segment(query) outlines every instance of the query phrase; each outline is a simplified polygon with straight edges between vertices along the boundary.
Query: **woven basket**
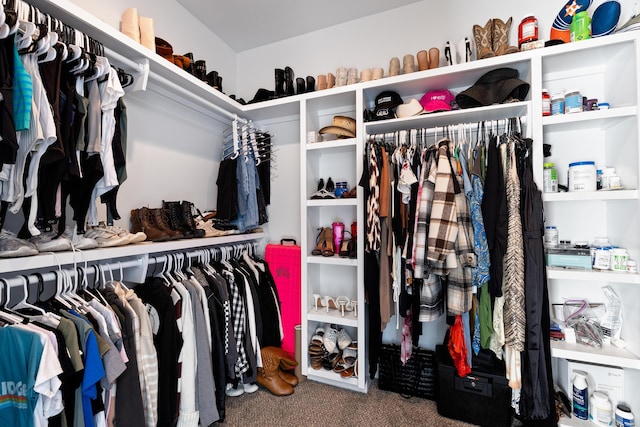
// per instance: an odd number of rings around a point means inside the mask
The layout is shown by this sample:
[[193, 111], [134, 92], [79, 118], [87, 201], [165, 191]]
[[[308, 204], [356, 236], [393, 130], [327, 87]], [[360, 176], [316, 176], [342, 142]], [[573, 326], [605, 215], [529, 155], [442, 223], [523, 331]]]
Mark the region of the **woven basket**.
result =
[[400, 346], [396, 345], [383, 344], [380, 353], [378, 386], [381, 390], [385, 390], [395, 392], [405, 396], [415, 396], [432, 400], [435, 400], [436, 387], [435, 360], [435, 353], [432, 351], [414, 347], [411, 358], [403, 366], [400, 357]]

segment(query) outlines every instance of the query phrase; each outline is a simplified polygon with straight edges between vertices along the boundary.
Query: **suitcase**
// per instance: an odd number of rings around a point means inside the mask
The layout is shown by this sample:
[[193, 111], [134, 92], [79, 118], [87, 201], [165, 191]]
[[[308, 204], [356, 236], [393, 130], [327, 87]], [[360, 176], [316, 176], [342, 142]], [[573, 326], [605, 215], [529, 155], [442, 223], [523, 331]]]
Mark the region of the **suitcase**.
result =
[[266, 247], [265, 258], [274, 279], [280, 300], [280, 304], [283, 330], [282, 348], [292, 355], [295, 355], [295, 326], [301, 324], [301, 248], [296, 243], [295, 239], [281, 239], [280, 244], [268, 244]]

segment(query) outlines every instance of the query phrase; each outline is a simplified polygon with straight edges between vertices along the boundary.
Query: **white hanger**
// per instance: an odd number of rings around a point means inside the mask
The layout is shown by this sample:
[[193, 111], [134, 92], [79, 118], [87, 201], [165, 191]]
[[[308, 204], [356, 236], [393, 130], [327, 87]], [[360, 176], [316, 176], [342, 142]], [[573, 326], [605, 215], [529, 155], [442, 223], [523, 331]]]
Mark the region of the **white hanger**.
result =
[[[0, 319], [1, 319], [11, 324], [18, 324], [22, 322], [24, 318], [22, 318], [3, 310], [0, 310]], [[10, 287], [8, 283], [5, 279], [0, 279], [4, 286], [6, 295], [3, 307], [6, 311], [6, 304], [9, 303]]]

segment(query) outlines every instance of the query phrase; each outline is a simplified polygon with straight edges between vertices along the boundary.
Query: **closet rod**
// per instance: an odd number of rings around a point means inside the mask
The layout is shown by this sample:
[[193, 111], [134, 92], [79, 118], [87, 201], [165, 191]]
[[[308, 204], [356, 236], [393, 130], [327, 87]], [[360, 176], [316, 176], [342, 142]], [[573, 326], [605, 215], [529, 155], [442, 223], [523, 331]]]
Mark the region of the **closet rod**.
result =
[[[473, 132], [477, 132], [482, 122], [462, 122], [454, 124], [437, 126], [433, 126], [417, 128], [410, 128], [400, 129], [388, 132], [378, 132], [368, 133], [366, 137], [390, 135], [395, 135], [396, 133], [404, 131], [408, 133], [412, 131], [426, 132], [427, 135], [431, 135], [435, 133], [444, 134], [448, 127], [452, 132], [457, 132], [457, 127], [460, 125], [466, 126], [465, 131], [471, 130]], [[498, 129], [505, 128], [508, 124], [507, 122], [512, 118], [505, 118], [507, 119], [491, 120], [485, 120], [485, 129], [490, 130], [494, 128], [493, 123], [497, 124]], [[524, 127], [527, 123], [526, 117], [511, 117], [519, 119], [519, 123]]]
[[139, 63], [120, 54], [106, 47], [104, 49], [106, 57], [113, 59], [114, 64], [110, 65], [116, 65], [119, 63], [125, 65], [134, 71], [139, 73], [143, 73], [145, 71], [145, 67], [143, 63]]
[[232, 120], [238, 119], [237, 120], [243, 123], [248, 123], [248, 120], [240, 117], [236, 113], [232, 113], [217, 105], [207, 101], [200, 96], [197, 95], [174, 82], [166, 78], [154, 74], [150, 74], [150, 76], [164, 86], [168, 87], [172, 92], [176, 92], [182, 96], [189, 98], [197, 102], [206, 104], [207, 108], [210, 108], [220, 114]]
[[[135, 260], [130, 260], [119, 262], [103, 264], [105, 272], [110, 271], [112, 272], [141, 266], [144, 261], [143, 259], [133, 259]], [[63, 270], [70, 273], [71, 277], [75, 277], [75, 270], [66, 268], [67, 269], [61, 269], [44, 273], [40, 273], [44, 282], [56, 280], [58, 272]], [[0, 283], [7, 283], [10, 288], [15, 287], [22, 286], [22, 280], [19, 276], [7, 279], [3, 279]], [[20, 275], [29, 278], [34, 277], [34, 273]], [[92, 266], [96, 264], [88, 264], [87, 269], [90, 272]], [[76, 264], [79, 267], [84, 268], [84, 262]]]

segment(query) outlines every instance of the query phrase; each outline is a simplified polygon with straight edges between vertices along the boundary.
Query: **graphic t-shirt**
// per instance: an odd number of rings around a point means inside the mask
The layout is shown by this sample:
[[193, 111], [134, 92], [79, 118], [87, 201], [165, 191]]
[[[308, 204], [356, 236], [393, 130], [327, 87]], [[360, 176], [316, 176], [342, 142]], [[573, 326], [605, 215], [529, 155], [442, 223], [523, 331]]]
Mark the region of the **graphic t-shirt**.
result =
[[34, 390], [35, 379], [39, 369], [43, 348], [40, 338], [34, 333], [13, 327], [0, 328], [0, 346], [3, 350], [0, 354], [0, 426], [21, 426], [30, 427], [34, 425], [34, 410], [38, 395]]

